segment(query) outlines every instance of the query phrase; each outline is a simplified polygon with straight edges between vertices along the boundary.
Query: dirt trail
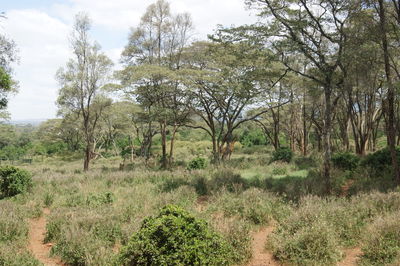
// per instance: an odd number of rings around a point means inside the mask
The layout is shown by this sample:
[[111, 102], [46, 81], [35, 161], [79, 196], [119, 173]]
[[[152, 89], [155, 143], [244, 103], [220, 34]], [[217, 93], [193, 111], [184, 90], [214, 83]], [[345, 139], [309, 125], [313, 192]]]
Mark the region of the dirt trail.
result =
[[46, 229], [46, 219], [50, 212], [46, 207], [43, 211], [43, 215], [39, 218], [34, 219], [30, 219], [29, 224], [29, 243], [28, 247], [34, 256], [34, 257], [47, 266], [64, 265], [58, 258], [50, 257], [49, 258], [49, 254], [52, 244], [48, 243], [44, 245], [44, 241]]
[[353, 266], [357, 265], [357, 261], [362, 254], [362, 252], [360, 248], [356, 247], [356, 248], [349, 249], [345, 251], [345, 256], [344, 260], [338, 263], [337, 266]]
[[276, 266], [280, 265], [274, 258], [272, 254], [273, 253], [268, 252], [265, 248], [266, 241], [268, 237], [272, 232], [274, 228], [273, 226], [269, 226], [261, 229], [253, 234], [253, 244], [252, 248], [253, 252], [251, 261], [246, 265], [249, 266], [265, 266], [269, 265], [272, 266]]

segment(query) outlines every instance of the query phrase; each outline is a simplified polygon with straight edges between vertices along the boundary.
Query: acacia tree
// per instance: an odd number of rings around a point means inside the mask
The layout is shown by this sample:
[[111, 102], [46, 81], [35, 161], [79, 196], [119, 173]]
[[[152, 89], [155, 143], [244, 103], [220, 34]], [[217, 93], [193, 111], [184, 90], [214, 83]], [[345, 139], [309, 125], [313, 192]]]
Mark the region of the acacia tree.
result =
[[[345, 28], [348, 20], [357, 9], [357, 1], [341, 0], [337, 1], [327, 0], [294, 0], [290, 1], [268, 0], [246, 0], [251, 7], [262, 9], [258, 16], [272, 20], [268, 24], [260, 27], [255, 27], [255, 30], [264, 35], [266, 39], [278, 54], [282, 55], [282, 62], [292, 71], [315, 82], [323, 93], [324, 101], [322, 134], [324, 153], [323, 175], [325, 180], [327, 193], [331, 192], [331, 148], [332, 116], [334, 111], [335, 91], [343, 86], [344, 78], [344, 71], [343, 56], [347, 38]], [[300, 68], [291, 59], [294, 55], [304, 56], [309, 63], [308, 68]]]
[[[9, 39], [4, 35], [0, 33], [0, 111], [4, 110], [7, 106], [9, 94], [16, 91], [17, 87], [17, 82], [12, 79], [12, 69], [11, 64], [18, 61], [16, 45], [14, 41]], [[0, 19], [5, 18], [4, 13], [0, 13]], [[2, 113], [1, 115], [3, 116], [6, 114]]]
[[[192, 28], [192, 23], [190, 15], [185, 13], [175, 15], [171, 14], [169, 3], [163, 0], [158, 0], [157, 2], [149, 6], [142, 18], [139, 26], [131, 31], [129, 41], [122, 54], [125, 69], [118, 74], [125, 92], [134, 96], [145, 112], [148, 122], [146, 141], [147, 145], [146, 154], [149, 154], [149, 149], [154, 135], [153, 124], [158, 123], [161, 136], [162, 156], [161, 160], [163, 168], [167, 168], [172, 161], [174, 140], [176, 132], [188, 115], [188, 109], [184, 108], [186, 99], [175, 73], [181, 67], [181, 54], [183, 49], [189, 41]], [[172, 126], [172, 138], [170, 144], [170, 153], [168, 159], [167, 144], [168, 126]]]
[[185, 70], [181, 73], [185, 80], [192, 96], [191, 104], [193, 112], [204, 122], [206, 126], [196, 124], [188, 126], [205, 130], [211, 137], [213, 145], [213, 161], [217, 163], [230, 157], [236, 139], [234, 132], [241, 125], [247, 121], [251, 121], [270, 110], [275, 104], [267, 105], [262, 101], [267, 93], [281, 80], [285, 73], [281, 68], [274, 68], [272, 61], [268, 56], [269, 51], [253, 43], [243, 41], [236, 43], [226, 41], [223, 35], [218, 42], [202, 42], [196, 43], [187, 49]]
[[94, 153], [94, 138], [98, 123], [104, 109], [111, 104], [111, 100], [105, 97], [100, 89], [106, 84], [112, 66], [112, 62], [104, 53], [100, 52], [100, 48], [98, 44], [92, 42], [89, 37], [89, 32], [91, 24], [88, 16], [83, 13], [79, 13], [75, 18], [71, 40], [71, 44], [74, 57], [69, 60], [65, 68], [60, 68], [57, 73], [57, 78], [61, 87], [59, 91], [59, 96], [57, 102], [59, 109], [59, 114], [65, 117], [72, 113], [76, 114], [82, 118], [82, 131], [85, 144], [84, 169], [85, 171], [89, 170], [89, 165]]

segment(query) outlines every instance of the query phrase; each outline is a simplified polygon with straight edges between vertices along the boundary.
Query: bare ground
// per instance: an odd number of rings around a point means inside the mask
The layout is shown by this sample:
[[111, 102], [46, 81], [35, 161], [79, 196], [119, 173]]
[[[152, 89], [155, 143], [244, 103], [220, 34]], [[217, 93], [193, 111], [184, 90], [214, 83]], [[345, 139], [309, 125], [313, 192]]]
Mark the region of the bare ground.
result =
[[49, 255], [52, 244], [50, 243], [45, 244], [44, 241], [46, 229], [47, 216], [50, 214], [50, 209], [45, 208], [41, 217], [34, 219], [30, 219], [29, 224], [29, 242], [28, 247], [36, 259], [43, 263], [43, 264], [47, 266], [64, 265], [60, 259], [53, 257], [49, 257]]
[[357, 265], [357, 262], [360, 257], [362, 254], [362, 252], [360, 248], [358, 247], [354, 247], [356, 248], [347, 249], [345, 252], [345, 259], [337, 264], [339, 266], [352, 266]]
[[246, 265], [249, 266], [265, 266], [269, 265], [272, 266], [276, 266], [280, 265], [274, 258], [272, 253], [266, 250], [265, 247], [266, 241], [268, 237], [272, 232], [275, 228], [273, 226], [269, 226], [261, 229], [253, 234], [253, 239], [252, 250], [253, 252], [251, 261]]

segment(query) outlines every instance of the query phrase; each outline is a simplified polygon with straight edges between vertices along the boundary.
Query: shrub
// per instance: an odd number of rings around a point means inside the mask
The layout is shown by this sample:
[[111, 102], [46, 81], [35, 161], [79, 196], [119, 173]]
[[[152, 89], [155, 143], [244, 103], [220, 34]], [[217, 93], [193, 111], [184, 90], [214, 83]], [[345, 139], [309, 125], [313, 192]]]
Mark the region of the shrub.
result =
[[267, 141], [261, 129], [256, 129], [252, 130], [244, 130], [239, 139], [240, 143], [245, 147], [250, 147], [254, 145], [266, 145], [267, 143]]
[[32, 181], [31, 174], [24, 170], [11, 166], [0, 167], [0, 198], [15, 196], [15, 195], [26, 192], [30, 189], [32, 185]]
[[272, 157], [271, 161], [283, 161], [288, 163], [291, 162], [291, 161], [293, 157], [293, 151], [288, 147], [281, 147], [272, 153]]
[[[361, 165], [363, 166], [367, 166], [373, 169], [378, 171], [382, 170], [391, 165], [391, 159], [390, 152], [388, 147], [385, 148], [377, 151], [373, 153], [368, 155], [361, 161]], [[397, 156], [398, 160], [400, 157], [400, 147], [396, 147]]]
[[123, 265], [222, 265], [229, 264], [231, 259], [232, 247], [219, 235], [211, 230], [205, 221], [197, 219], [181, 208], [172, 205], [168, 205], [162, 209], [156, 217], [150, 217], [145, 219], [142, 224], [141, 228], [129, 241], [127, 245], [122, 248], [119, 258], [119, 263]]
[[47, 192], [44, 194], [43, 201], [44, 205], [47, 207], [51, 206], [53, 204], [54, 200], [54, 194], [49, 192]]
[[349, 152], [345, 152], [341, 153], [337, 153], [332, 156], [332, 161], [334, 166], [341, 169], [346, 170], [354, 170], [359, 165], [360, 159], [358, 156]]
[[206, 166], [206, 159], [201, 157], [198, 157], [190, 161], [187, 168], [189, 169], [187, 170], [191, 170], [204, 169]]
[[315, 159], [311, 157], [299, 157], [294, 160], [296, 161], [294, 161], [299, 170], [308, 170], [310, 168], [317, 167], [317, 164]]
[[251, 188], [241, 193], [230, 193], [223, 191], [215, 196], [210, 210], [217, 212], [223, 212], [224, 216], [233, 217], [238, 216], [245, 220], [257, 225], [269, 224], [273, 220], [281, 220], [290, 213], [290, 207], [273, 194], [268, 193], [256, 188]]
[[90, 206], [97, 207], [104, 204], [111, 204], [114, 202], [115, 198], [114, 194], [111, 192], [103, 192], [105, 193], [89, 194], [86, 199], [86, 204]]
[[279, 260], [289, 262], [295, 265], [330, 265], [340, 260], [341, 256], [338, 240], [335, 231], [325, 223], [318, 222], [320, 223], [314, 223], [302, 228], [293, 234], [288, 234], [272, 235], [271, 244], [275, 255]]
[[400, 222], [398, 218], [400, 214], [400, 212], [396, 212], [387, 216], [378, 218], [375, 222], [370, 225], [366, 231], [365, 240], [362, 247], [363, 255], [362, 260], [365, 264], [370, 265], [399, 265], [400, 261]]

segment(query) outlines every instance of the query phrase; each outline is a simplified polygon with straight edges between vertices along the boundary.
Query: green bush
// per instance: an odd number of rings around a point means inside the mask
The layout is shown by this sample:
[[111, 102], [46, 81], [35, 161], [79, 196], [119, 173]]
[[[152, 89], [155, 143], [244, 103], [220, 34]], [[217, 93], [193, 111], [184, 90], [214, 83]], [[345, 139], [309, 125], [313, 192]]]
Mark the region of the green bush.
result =
[[205, 221], [197, 219], [186, 211], [177, 206], [169, 205], [162, 209], [158, 215], [154, 217], [149, 217], [144, 220], [140, 229], [129, 241], [127, 245], [122, 248], [119, 257], [119, 265], [225, 265], [230, 263], [232, 259], [233, 248], [219, 235], [211, 230]]
[[[390, 152], [388, 147], [385, 148], [377, 151], [373, 153], [366, 156], [361, 162], [361, 166], [366, 166], [379, 171], [383, 170], [387, 167], [391, 165], [391, 159]], [[399, 161], [400, 155], [400, 147], [396, 147], [397, 157]]]
[[245, 147], [250, 147], [254, 145], [265, 145], [268, 143], [261, 129], [254, 129], [252, 130], [245, 130], [240, 136], [239, 140], [241, 144]]
[[206, 159], [201, 157], [198, 157], [190, 161], [187, 168], [189, 169], [187, 170], [194, 170], [201, 169], [205, 169], [206, 165]]
[[15, 196], [15, 195], [26, 192], [30, 189], [32, 185], [32, 181], [31, 174], [24, 170], [11, 166], [0, 167], [0, 198]]
[[271, 160], [272, 162], [277, 161], [283, 161], [288, 163], [291, 162], [291, 161], [293, 157], [293, 151], [288, 147], [281, 147], [272, 153], [272, 158]]
[[341, 153], [337, 153], [332, 156], [332, 161], [334, 166], [341, 169], [346, 170], [353, 170], [358, 167], [360, 160], [360, 158], [356, 155], [349, 152], [343, 152]]

